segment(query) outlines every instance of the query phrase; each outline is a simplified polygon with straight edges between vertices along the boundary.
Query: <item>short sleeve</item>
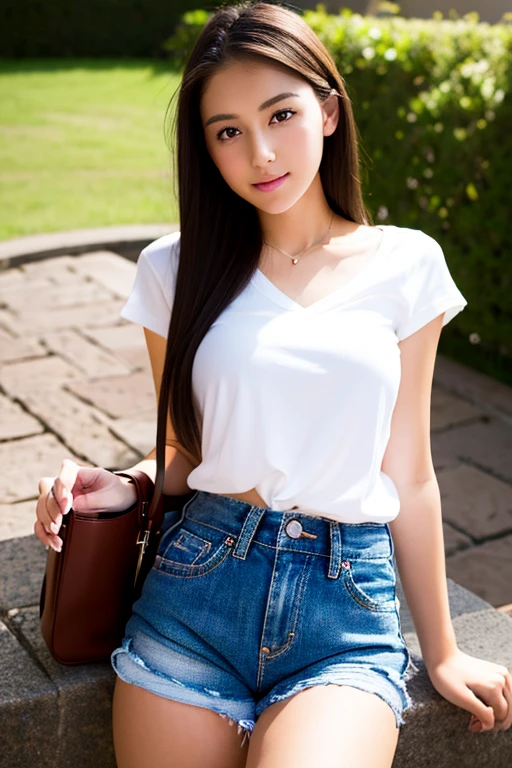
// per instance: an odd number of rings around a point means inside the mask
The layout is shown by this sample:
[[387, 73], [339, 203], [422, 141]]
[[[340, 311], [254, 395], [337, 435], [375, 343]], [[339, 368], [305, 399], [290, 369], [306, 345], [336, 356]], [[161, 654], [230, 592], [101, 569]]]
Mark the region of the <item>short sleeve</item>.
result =
[[396, 336], [400, 342], [444, 312], [443, 327], [467, 306], [467, 301], [459, 289], [450, 273], [442, 248], [435, 239], [420, 231], [420, 241], [412, 242], [407, 254], [409, 265], [402, 288], [404, 300], [404, 309], [396, 330]]
[[179, 256], [179, 231], [162, 237], [145, 247], [141, 252], [137, 261], [134, 283], [130, 294], [120, 313], [121, 317], [147, 328], [163, 337], [167, 338], [175, 290]]

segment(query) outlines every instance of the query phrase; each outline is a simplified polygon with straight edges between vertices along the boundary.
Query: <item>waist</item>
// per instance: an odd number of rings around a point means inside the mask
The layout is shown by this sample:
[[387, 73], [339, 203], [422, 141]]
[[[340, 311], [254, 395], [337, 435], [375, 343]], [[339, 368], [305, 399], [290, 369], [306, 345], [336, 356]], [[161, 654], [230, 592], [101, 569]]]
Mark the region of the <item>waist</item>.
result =
[[247, 520], [252, 519], [258, 529], [257, 538], [268, 546], [278, 546], [278, 542], [283, 539], [296, 550], [307, 549], [313, 554], [316, 548], [321, 552], [338, 531], [348, 555], [351, 550], [358, 552], [369, 547], [373, 549], [372, 557], [388, 557], [392, 551], [391, 535], [388, 524], [376, 522], [354, 523], [339, 522], [325, 517], [304, 513], [299, 510], [281, 511], [255, 505], [234, 498], [227, 495], [198, 490], [189, 502], [184, 506], [183, 518], [211, 525], [229, 535], [239, 536], [247, 530]]
[[[245, 502], [252, 505], [264, 508], [267, 508], [267, 505], [255, 488], [245, 492], [238, 494], [235, 493], [227, 494], [216, 492], [215, 491], [216, 495], [234, 499]], [[291, 509], [296, 509], [299, 507], [294, 507]]]

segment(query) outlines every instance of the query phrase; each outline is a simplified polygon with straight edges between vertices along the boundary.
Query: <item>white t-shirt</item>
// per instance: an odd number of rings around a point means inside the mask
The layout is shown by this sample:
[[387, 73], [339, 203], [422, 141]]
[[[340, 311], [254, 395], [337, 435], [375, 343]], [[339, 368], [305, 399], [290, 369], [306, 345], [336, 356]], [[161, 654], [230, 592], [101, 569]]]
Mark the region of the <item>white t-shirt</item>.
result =
[[[374, 256], [356, 276], [323, 298], [304, 308], [283, 293], [258, 269], [247, 286], [213, 323], [197, 349], [192, 372], [193, 393], [202, 417], [202, 462], [188, 475], [189, 488], [228, 494], [242, 493], [255, 488], [269, 508], [282, 511], [296, 507], [302, 512], [348, 523], [389, 522], [399, 514], [400, 501], [394, 481], [380, 469], [390, 433], [390, 423], [399, 388], [401, 369], [398, 343], [444, 312], [444, 326], [468, 304], [451, 276], [441, 246], [423, 231], [391, 225], [378, 225], [384, 234]], [[133, 289], [120, 315], [166, 338], [171, 314], [179, 254], [179, 230], [150, 243], [139, 256]]]

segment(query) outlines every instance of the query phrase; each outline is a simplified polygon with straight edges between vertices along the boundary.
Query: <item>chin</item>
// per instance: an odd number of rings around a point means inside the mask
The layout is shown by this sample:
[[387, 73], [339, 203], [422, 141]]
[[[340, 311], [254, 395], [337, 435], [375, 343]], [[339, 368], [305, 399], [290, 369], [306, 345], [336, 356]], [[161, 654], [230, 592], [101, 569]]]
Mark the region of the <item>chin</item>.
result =
[[277, 199], [277, 195], [275, 200], [271, 202], [266, 206], [261, 206], [261, 200], [260, 203], [259, 209], [269, 214], [277, 215], [285, 213], [298, 203], [303, 196], [306, 190], [303, 190], [299, 195], [291, 196], [290, 195], [286, 198]]

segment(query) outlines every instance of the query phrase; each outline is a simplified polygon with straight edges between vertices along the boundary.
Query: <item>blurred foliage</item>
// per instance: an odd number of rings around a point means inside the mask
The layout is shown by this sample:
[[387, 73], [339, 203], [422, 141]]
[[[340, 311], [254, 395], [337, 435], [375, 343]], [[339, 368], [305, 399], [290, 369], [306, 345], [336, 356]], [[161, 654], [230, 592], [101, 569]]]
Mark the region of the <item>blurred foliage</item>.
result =
[[[512, 171], [512, 14], [506, 14], [501, 24], [480, 23], [478, 14], [474, 11], [458, 19], [455, 12], [446, 20], [438, 10], [431, 19], [406, 19], [397, 15], [400, 6], [386, 1], [373, 16], [362, 16], [345, 7], [336, 15], [326, 13], [323, 3], [301, 15], [330, 51], [343, 78], [353, 106], [360, 136], [361, 170], [365, 200], [375, 222], [424, 230], [438, 241], [443, 248], [452, 275], [468, 302], [466, 309], [452, 320], [442, 334], [439, 349], [512, 385], [512, 276], [510, 210], [510, 183]], [[202, 9], [184, 14], [166, 48], [175, 67], [182, 68], [187, 54], [210, 14]]]
[[162, 48], [167, 51], [171, 66], [177, 69], [182, 69], [189, 53], [193, 47], [204, 25], [211, 14], [207, 10], [201, 9], [196, 9], [185, 13], [176, 25], [174, 33], [168, 40], [164, 41]]

